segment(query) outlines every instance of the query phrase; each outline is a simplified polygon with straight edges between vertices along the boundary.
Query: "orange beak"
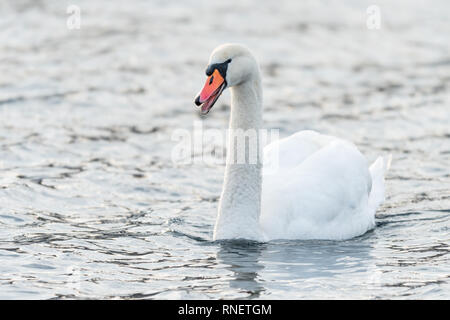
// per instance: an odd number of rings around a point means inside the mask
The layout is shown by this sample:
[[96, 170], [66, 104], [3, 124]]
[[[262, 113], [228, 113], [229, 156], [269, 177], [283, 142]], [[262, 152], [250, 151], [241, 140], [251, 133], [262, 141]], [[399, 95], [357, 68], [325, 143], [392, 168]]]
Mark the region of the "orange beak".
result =
[[226, 82], [225, 80], [217, 69], [215, 69], [212, 75], [207, 78], [204, 86], [199, 95], [196, 99], [195, 102], [197, 106], [201, 106], [201, 110], [202, 114], [207, 114], [210, 110], [226, 86]]

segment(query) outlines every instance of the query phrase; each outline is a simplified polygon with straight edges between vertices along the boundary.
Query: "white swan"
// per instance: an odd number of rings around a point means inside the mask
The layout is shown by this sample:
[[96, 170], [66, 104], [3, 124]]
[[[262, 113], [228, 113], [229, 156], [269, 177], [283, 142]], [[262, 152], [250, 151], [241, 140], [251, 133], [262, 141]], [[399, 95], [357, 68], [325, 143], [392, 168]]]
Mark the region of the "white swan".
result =
[[[365, 158], [352, 143], [330, 136], [323, 135], [312, 131], [300, 131], [288, 137], [272, 143], [264, 148], [264, 171], [261, 161], [251, 162], [248, 143], [241, 151], [236, 138], [229, 137], [228, 141], [227, 160], [224, 181], [214, 233], [214, 240], [229, 239], [244, 239], [260, 241], [266, 241], [274, 239], [326, 239], [339, 240], [351, 238], [362, 234], [375, 226], [375, 211], [384, 200], [384, 179], [385, 163], [380, 156], [370, 168]], [[230, 132], [242, 129], [241, 131], [258, 130], [262, 128], [262, 93], [260, 73], [256, 60], [246, 47], [236, 44], [225, 44], [215, 49], [211, 55], [206, 72], [208, 77], [204, 87], [194, 102], [201, 107], [202, 114], [208, 113], [226, 86], [231, 88], [231, 101]], [[244, 153], [244, 163], [235, 163], [238, 155]], [[261, 145], [258, 139], [257, 148]]]

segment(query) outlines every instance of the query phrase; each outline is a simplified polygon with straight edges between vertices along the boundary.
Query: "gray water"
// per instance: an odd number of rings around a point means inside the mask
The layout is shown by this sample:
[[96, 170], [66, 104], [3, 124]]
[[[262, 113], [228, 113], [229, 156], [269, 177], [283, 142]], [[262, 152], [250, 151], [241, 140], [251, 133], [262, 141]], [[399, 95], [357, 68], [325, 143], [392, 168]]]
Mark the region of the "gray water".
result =
[[[145, 298], [162, 299], [253, 298], [267, 299], [334, 298], [431, 299], [450, 298], [450, 30], [448, 1], [376, 1], [381, 11], [381, 29], [369, 30], [366, 25], [368, 2], [362, 1], [213, 1], [13, 1], [0, 1], [0, 298], [13, 299], [92, 298]], [[281, 137], [308, 128], [354, 141], [371, 163], [379, 155], [392, 155], [392, 166], [386, 177], [387, 200], [377, 213], [375, 229], [360, 237], [346, 241], [278, 241], [266, 243], [211, 242], [224, 166], [198, 162], [184, 166], [172, 162], [173, 132], [177, 129], [192, 130], [197, 120], [206, 128], [227, 128], [229, 93], [225, 93], [206, 118], [200, 118], [192, 101], [205, 80], [204, 70], [210, 51], [219, 44], [230, 41], [245, 43], [260, 60], [263, 77], [266, 127], [280, 129]], [[68, 3], [81, 7], [81, 29], [70, 29], [66, 26]], [[219, 147], [209, 142], [209, 150]]]

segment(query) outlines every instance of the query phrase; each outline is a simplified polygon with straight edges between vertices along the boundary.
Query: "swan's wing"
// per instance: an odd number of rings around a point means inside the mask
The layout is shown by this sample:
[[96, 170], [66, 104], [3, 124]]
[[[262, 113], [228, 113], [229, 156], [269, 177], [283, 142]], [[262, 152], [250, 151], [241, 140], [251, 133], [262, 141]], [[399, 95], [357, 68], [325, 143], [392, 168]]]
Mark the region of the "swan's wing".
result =
[[[313, 239], [343, 239], [352, 237], [363, 233], [374, 225], [374, 214], [368, 210], [368, 199], [372, 181], [367, 162], [365, 158], [352, 143], [336, 138], [308, 131], [298, 133], [280, 142], [277, 146], [280, 158], [277, 170], [273, 164], [265, 172], [263, 179], [262, 209], [261, 214], [261, 225], [270, 238]], [[272, 145], [265, 154], [273, 163], [277, 151]]]
[[311, 155], [332, 142], [333, 141], [340, 140], [334, 137], [320, 134], [314, 131], [308, 130], [300, 131], [290, 136], [273, 142], [268, 145], [264, 148], [264, 169], [265, 173], [278, 173], [279, 169], [283, 171], [297, 166], [303, 162], [307, 158]]

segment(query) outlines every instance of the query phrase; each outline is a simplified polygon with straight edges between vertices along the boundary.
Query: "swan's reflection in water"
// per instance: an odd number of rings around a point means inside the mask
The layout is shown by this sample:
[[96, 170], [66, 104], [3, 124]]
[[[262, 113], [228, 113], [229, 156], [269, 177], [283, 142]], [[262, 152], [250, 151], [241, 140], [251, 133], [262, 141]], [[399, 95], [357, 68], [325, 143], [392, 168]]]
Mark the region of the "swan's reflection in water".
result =
[[217, 258], [220, 263], [225, 264], [225, 268], [232, 271], [232, 278], [228, 281], [231, 288], [239, 289], [241, 293], [247, 293], [246, 298], [257, 298], [265, 291], [274, 293], [278, 289], [282, 291], [296, 283], [299, 289], [308, 289], [312, 291], [316, 288], [322, 290], [326, 287], [333, 289], [345, 285], [352, 286], [356, 283], [348, 283], [347, 279], [352, 279], [368, 286], [371, 272], [376, 266], [370, 254], [373, 244], [367, 239], [361, 237], [347, 241], [277, 241], [266, 243], [259, 243], [243, 241], [231, 241], [221, 242]]
[[261, 254], [266, 248], [268, 244], [244, 241], [224, 241], [220, 243], [220, 249], [217, 255], [218, 262], [225, 264], [225, 268], [233, 273], [232, 278], [230, 281], [230, 287], [248, 293], [248, 298], [257, 298], [265, 289], [264, 287], [258, 278], [259, 273], [264, 267], [260, 260]]

